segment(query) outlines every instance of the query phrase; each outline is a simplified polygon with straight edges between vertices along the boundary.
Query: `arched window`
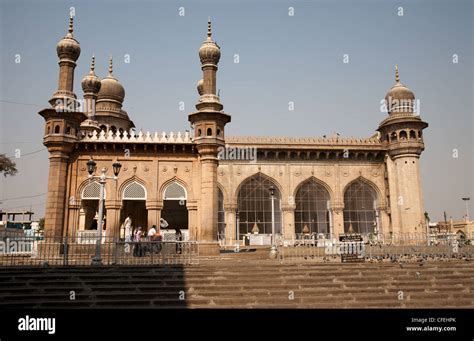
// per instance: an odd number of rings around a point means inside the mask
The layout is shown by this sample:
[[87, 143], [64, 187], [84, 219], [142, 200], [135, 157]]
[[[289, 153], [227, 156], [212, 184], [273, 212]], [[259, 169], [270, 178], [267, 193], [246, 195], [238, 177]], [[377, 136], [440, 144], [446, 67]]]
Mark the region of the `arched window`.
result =
[[417, 137], [416, 132], [413, 130], [411, 130], [410, 133], [410, 139], [416, 139]]
[[198, 129], [198, 136], [201, 136], [202, 134], [202, 133], [201, 129]]
[[217, 136], [220, 136], [221, 132], [221, 130], [219, 129], [217, 129]]
[[[85, 186], [82, 191], [81, 195], [81, 199], [86, 200], [99, 200], [100, 198], [100, 184], [97, 182], [93, 181]], [[104, 200], [106, 197], [105, 188], [104, 190]]]
[[207, 130], [207, 136], [212, 136], [212, 130], [213, 129], [209, 128]]
[[110, 130], [111, 130], [114, 135], [116, 134], [117, 130], [118, 129], [114, 126], [111, 126]]
[[105, 125], [101, 125], [100, 127], [101, 131], [107, 131], [107, 127]]
[[281, 233], [281, 195], [275, 183], [265, 175], [258, 173], [245, 181], [241, 186], [238, 195], [238, 201], [239, 234], [251, 233], [256, 224], [260, 234], [271, 234], [272, 230], [271, 226], [272, 220], [271, 197], [269, 189], [272, 185], [275, 189], [274, 196], [275, 233]]
[[306, 226], [310, 233], [330, 233], [330, 226], [329, 203], [329, 194], [325, 187], [312, 179], [302, 184], [296, 193], [295, 202], [296, 206], [295, 213], [295, 233], [302, 233]]
[[420, 138], [421, 140], [422, 135], [422, 131], [420, 131], [422, 130], [418, 131], [418, 138]]
[[54, 132], [55, 134], [59, 134], [60, 132], [60, 127], [61, 126], [57, 125], [56, 124]]
[[187, 194], [185, 188], [177, 182], [173, 182], [167, 186], [164, 192], [164, 200], [186, 200], [187, 198]]
[[397, 134], [396, 132], [392, 132], [391, 134], [390, 141], [392, 142], [396, 142], [398, 139]]
[[374, 228], [378, 225], [378, 220], [376, 210], [376, 202], [377, 196], [375, 190], [369, 185], [363, 181], [359, 180], [349, 185], [344, 194], [344, 229], [346, 233], [352, 228], [354, 232], [363, 234], [374, 232]]
[[71, 133], [71, 128], [72, 127], [68, 126], [66, 128], [65, 134], [70, 135]]
[[405, 130], [401, 130], [399, 134], [400, 140], [406, 140], [407, 138], [407, 132]]
[[147, 196], [146, 188], [142, 185], [135, 181], [125, 187], [123, 191], [123, 195], [122, 199], [125, 200], [146, 200]]
[[123, 128], [120, 128], [119, 131], [119, 136], [122, 138], [124, 134], [124, 132]]

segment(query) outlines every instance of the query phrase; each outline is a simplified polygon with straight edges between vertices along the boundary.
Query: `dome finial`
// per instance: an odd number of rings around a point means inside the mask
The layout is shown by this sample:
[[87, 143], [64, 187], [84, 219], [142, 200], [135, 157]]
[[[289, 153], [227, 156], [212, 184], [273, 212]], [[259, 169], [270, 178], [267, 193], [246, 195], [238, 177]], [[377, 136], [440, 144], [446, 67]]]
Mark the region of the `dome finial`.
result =
[[395, 79], [396, 83], [400, 83], [399, 73], [398, 66], [399, 65], [395, 65]]
[[211, 40], [212, 34], [211, 19], [212, 18], [208, 17], [208, 33], [207, 31], [208, 40]]
[[109, 76], [112, 76], [113, 68], [113, 62], [112, 55], [110, 55], [109, 60], [109, 69], [108, 67]]
[[91, 73], [94, 74], [95, 66], [95, 57], [93, 53], [92, 57], [90, 69]]
[[73, 30], [74, 18], [71, 14], [70, 16], [69, 25], [68, 33], [71, 35], [73, 34]]

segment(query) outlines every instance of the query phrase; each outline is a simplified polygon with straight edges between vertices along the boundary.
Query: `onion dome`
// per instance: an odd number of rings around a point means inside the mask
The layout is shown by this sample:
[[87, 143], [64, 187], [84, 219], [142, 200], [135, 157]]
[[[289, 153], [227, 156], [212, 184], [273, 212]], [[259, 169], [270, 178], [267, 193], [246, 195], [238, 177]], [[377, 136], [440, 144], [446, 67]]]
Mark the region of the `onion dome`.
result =
[[73, 36], [73, 18], [71, 15], [70, 19], [68, 32], [66, 36], [62, 39], [61, 39], [57, 45], [57, 54], [60, 59], [69, 59], [75, 62], [79, 57], [81, 51], [79, 43]]
[[213, 64], [217, 65], [220, 59], [220, 47], [212, 39], [211, 21], [209, 17], [208, 23], [208, 27], [207, 40], [203, 42], [199, 50], [199, 56], [202, 64]]
[[413, 112], [413, 108], [415, 97], [414, 93], [410, 89], [404, 85], [400, 83], [399, 73], [398, 70], [398, 65], [395, 68], [395, 77], [396, 83], [388, 92], [385, 97], [385, 100], [387, 105], [387, 109], [389, 113], [398, 112]]
[[93, 55], [90, 68], [90, 72], [83, 78], [81, 83], [84, 93], [90, 93], [97, 94], [99, 91], [101, 87], [101, 83], [100, 79], [96, 76], [95, 71], [95, 58]]
[[97, 99], [98, 101], [102, 100], [115, 101], [121, 104], [124, 102], [125, 92], [124, 88], [118, 80], [112, 75], [113, 69], [112, 57], [110, 57], [109, 64], [109, 72], [108, 76], [101, 80], [101, 84]]

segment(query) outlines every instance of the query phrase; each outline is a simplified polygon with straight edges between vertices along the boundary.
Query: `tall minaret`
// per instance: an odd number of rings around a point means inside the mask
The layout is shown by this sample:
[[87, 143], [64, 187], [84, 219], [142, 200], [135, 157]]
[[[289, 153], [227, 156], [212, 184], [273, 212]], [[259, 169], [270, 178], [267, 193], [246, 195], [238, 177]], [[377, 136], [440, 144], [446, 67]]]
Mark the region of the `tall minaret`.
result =
[[95, 130], [96, 131], [100, 131], [99, 125], [95, 117], [95, 106], [99, 90], [100, 90], [101, 84], [100, 78], [96, 76], [95, 71], [95, 58], [93, 55], [90, 68], [90, 72], [83, 78], [81, 83], [84, 94], [84, 112], [87, 116], [87, 119], [81, 123], [81, 132], [87, 133], [91, 133]]
[[219, 255], [219, 246], [217, 240], [218, 190], [217, 184], [218, 148], [225, 146], [224, 135], [224, 127], [231, 120], [231, 116], [222, 111], [223, 107], [216, 93], [216, 76], [220, 54], [220, 48], [212, 39], [211, 22], [209, 18], [207, 38], [199, 50], [199, 55], [203, 72], [203, 77], [198, 83], [198, 90], [200, 97], [196, 106], [197, 111], [189, 115], [189, 120], [194, 127], [194, 139], [200, 156], [201, 168], [201, 187], [200, 220], [198, 228], [198, 238], [200, 242], [200, 253], [208, 255]]
[[385, 98], [387, 105], [388, 117], [380, 123], [378, 130], [381, 134], [382, 143], [388, 148], [388, 156], [386, 160], [390, 195], [390, 208], [392, 224], [392, 232], [399, 233], [422, 233], [426, 232], [424, 217], [424, 209], [422, 189], [419, 167], [419, 159], [424, 147], [422, 130], [429, 126], [426, 122], [422, 121], [419, 115], [415, 115], [414, 111], [415, 99], [414, 93], [400, 82], [398, 67], [395, 66], [395, 85], [390, 89]]
[[73, 76], [75, 63], [80, 53], [79, 43], [72, 37], [73, 27], [73, 21], [71, 17], [68, 35], [58, 43], [57, 50], [60, 68], [59, 85], [50, 102], [52, 107], [41, 110], [39, 114], [45, 119], [45, 129], [43, 142], [49, 153], [49, 162], [48, 191], [45, 216], [45, 232], [54, 233], [57, 237], [66, 232], [64, 222], [67, 205], [76, 205], [76, 200], [67, 200], [66, 196], [67, 190], [67, 182], [69, 167], [69, 158], [74, 149], [74, 145], [78, 142], [78, 135], [80, 124], [86, 117], [83, 112], [77, 111], [76, 96], [73, 92]]
[[60, 40], [57, 46], [57, 54], [59, 58], [59, 64], [60, 68], [59, 73], [58, 90], [53, 95], [49, 102], [55, 108], [65, 108], [71, 110], [76, 107], [76, 96], [73, 90], [74, 76], [74, 70], [76, 66], [76, 62], [79, 57], [81, 51], [79, 43], [73, 36], [73, 18], [71, 15], [70, 19], [68, 33], [64, 38]]

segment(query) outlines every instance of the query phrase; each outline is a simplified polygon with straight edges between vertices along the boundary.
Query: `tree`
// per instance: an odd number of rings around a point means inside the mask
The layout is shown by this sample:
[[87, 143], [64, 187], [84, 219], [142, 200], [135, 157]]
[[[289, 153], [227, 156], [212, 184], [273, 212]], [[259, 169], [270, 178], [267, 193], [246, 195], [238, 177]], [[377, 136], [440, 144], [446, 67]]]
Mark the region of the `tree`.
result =
[[44, 230], [44, 226], [45, 220], [44, 218], [40, 218], [39, 221], [39, 231], [43, 231]]
[[17, 173], [16, 165], [14, 161], [13, 161], [4, 154], [0, 154], [0, 175], [2, 172], [5, 177], [8, 175], [13, 176]]

